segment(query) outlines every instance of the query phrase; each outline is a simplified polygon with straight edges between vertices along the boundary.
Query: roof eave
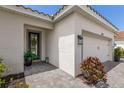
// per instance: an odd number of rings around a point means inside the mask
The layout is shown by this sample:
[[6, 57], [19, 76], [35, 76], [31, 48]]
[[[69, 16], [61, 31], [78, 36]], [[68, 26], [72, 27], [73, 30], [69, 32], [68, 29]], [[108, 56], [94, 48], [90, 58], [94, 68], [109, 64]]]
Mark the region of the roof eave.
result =
[[59, 11], [53, 16], [46, 15], [42, 13], [38, 13], [40, 12], [34, 10], [34, 11], [28, 8], [26, 8], [22, 6], [14, 6], [16, 5], [11, 6], [3, 5], [1, 6], [0, 7], [1, 8], [5, 10], [7, 10], [17, 13], [22, 14], [27, 16], [31, 16], [32, 17], [41, 19], [48, 22], [54, 23], [60, 20], [64, 17], [75, 11], [77, 12], [78, 9], [80, 9], [83, 15], [83, 13], [84, 13], [88, 15], [93, 19], [97, 21], [110, 29], [116, 34], [118, 30], [118, 29], [103, 17], [99, 14], [97, 12], [93, 12], [95, 11], [91, 9], [91, 7], [88, 8], [86, 5], [85, 10], [81, 5], [77, 5], [63, 6], [62, 10], [61, 8], [60, 11]]
[[71, 5], [69, 6], [64, 6], [63, 11], [62, 9], [57, 13], [54, 15], [53, 23], [54, 21], [54, 23], [58, 21], [65, 16], [66, 16], [71, 13], [73, 9], [75, 6]]
[[[71, 12], [76, 11], [77, 13], [78, 9], [80, 9], [83, 15], [83, 13], [84, 13], [95, 19], [97, 21], [98, 21], [105, 26], [110, 29], [112, 30], [110, 31], [112, 31], [116, 34], [118, 31], [119, 30], [107, 21], [97, 14], [95, 15], [97, 16], [92, 15], [93, 12], [90, 10], [90, 12], [87, 11], [80, 6], [78, 5], [74, 5], [76, 6], [68, 6], [65, 10], [61, 11], [58, 15], [55, 16], [53, 22], [56, 22], [60, 20], [67, 15], [69, 15], [69, 13], [73, 13]], [[77, 9], [77, 10], [76, 10], [76, 9]]]
[[41, 19], [48, 22], [52, 22], [52, 17], [47, 15], [41, 14], [36, 11], [32, 11], [31, 9], [26, 9], [22, 6], [17, 6], [13, 5], [9, 6], [7, 5], [4, 5], [0, 6], [1, 9], [11, 12], [24, 15], [29, 16], [36, 18]]

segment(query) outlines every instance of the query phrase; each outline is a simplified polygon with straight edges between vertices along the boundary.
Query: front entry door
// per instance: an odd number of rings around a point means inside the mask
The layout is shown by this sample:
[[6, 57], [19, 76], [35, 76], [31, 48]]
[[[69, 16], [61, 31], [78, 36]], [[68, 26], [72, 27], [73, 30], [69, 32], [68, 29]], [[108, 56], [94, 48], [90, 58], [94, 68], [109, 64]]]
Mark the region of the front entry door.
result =
[[30, 32], [29, 31], [29, 36], [28, 43], [29, 41], [29, 46], [28, 46], [30, 51], [38, 56], [40, 56], [40, 33]]

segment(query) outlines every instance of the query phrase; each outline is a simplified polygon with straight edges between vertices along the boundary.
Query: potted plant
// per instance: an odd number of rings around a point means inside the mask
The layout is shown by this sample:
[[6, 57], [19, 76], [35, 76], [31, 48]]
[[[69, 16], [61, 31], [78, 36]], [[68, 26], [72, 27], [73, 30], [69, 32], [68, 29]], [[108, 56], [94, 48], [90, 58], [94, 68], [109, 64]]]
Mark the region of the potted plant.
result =
[[40, 57], [30, 51], [28, 51], [24, 54], [25, 64], [27, 66], [31, 66], [32, 65], [32, 61], [35, 60], [40, 59]]
[[121, 47], [118, 47], [114, 49], [114, 61], [119, 62], [120, 61], [121, 53]]
[[24, 54], [25, 64], [25, 66], [31, 66], [32, 64], [32, 52], [28, 51]]

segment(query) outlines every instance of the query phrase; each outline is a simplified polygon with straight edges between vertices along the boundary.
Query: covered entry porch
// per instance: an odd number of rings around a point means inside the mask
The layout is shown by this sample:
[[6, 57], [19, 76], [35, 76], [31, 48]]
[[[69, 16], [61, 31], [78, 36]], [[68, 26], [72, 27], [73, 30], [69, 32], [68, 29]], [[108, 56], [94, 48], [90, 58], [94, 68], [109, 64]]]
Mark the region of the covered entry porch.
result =
[[43, 28], [29, 25], [25, 25], [24, 28], [24, 48], [25, 54], [28, 50], [29, 51], [36, 55], [36, 57], [33, 61], [33, 63], [38, 62], [45, 62], [47, 57], [46, 50], [46, 41], [47, 43], [46, 37], [46, 33], [49, 31], [51, 31], [51, 29]]

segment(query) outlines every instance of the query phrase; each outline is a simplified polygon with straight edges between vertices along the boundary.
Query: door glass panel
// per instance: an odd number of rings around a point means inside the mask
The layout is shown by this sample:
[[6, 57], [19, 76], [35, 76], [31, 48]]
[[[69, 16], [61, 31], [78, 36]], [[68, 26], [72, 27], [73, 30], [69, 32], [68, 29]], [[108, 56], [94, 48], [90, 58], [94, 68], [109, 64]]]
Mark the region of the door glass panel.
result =
[[39, 55], [39, 33], [29, 33], [29, 47], [31, 52], [37, 55]]
[[31, 34], [31, 49], [32, 53], [37, 54], [39, 53], [37, 53], [38, 51], [37, 52], [38, 46], [37, 42], [38, 44], [37, 40], [38, 42], [37, 35], [38, 34]]

